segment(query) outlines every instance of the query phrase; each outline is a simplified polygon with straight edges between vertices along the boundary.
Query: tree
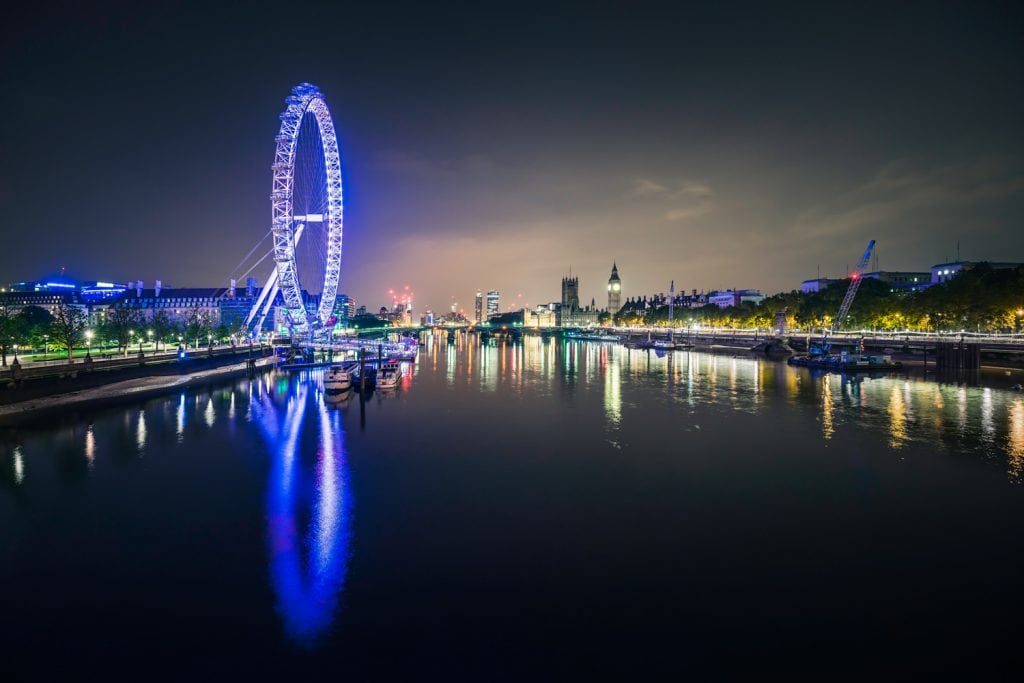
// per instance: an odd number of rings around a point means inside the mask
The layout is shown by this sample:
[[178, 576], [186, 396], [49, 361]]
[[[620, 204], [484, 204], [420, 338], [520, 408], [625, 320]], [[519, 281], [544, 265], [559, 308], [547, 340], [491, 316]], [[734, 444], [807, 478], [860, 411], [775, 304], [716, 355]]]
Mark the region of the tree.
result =
[[388, 323], [373, 315], [366, 314], [354, 316], [350, 321], [350, 325], [356, 329], [363, 330], [382, 327], [386, 327]]
[[72, 361], [72, 355], [75, 344], [80, 342], [88, 325], [88, 316], [85, 310], [69, 303], [63, 299], [59, 299], [55, 308], [52, 327], [56, 345], [67, 349], [69, 365]]
[[49, 335], [54, 318], [46, 309], [38, 306], [25, 306], [18, 314], [19, 323], [21, 327], [22, 341], [37, 347], [44, 345], [45, 337]]
[[136, 310], [125, 306], [117, 306], [112, 309], [106, 323], [107, 333], [112, 338], [116, 340], [118, 347], [118, 352], [122, 351], [127, 352], [127, 348], [130, 342], [131, 331], [139, 325], [140, 320]]
[[201, 338], [206, 337], [212, 334], [212, 319], [209, 313], [197, 305], [191, 308], [187, 316], [185, 323], [185, 335], [187, 339], [195, 339], [195, 348], [199, 348]]
[[175, 331], [176, 327], [165, 309], [158, 309], [154, 314], [151, 323], [155, 335], [156, 345], [156, 351], [159, 352], [159, 346], [161, 341], [166, 341], [168, 336]]
[[7, 363], [7, 355], [11, 347], [16, 344], [20, 343], [22, 333], [18, 313], [5, 301], [0, 301], [0, 366], [6, 367]]

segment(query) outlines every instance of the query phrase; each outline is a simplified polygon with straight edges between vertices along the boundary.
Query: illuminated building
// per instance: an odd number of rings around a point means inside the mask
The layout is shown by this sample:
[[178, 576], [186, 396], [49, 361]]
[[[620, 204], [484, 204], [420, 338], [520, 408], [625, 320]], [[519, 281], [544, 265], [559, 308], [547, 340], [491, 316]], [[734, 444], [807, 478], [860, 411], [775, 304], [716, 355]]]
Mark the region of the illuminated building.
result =
[[487, 294], [487, 300], [486, 305], [488, 318], [499, 313], [500, 305], [500, 296], [498, 290], [489, 290]]
[[579, 308], [579, 282], [578, 277], [574, 278], [570, 276], [562, 279], [562, 287], [561, 306], [568, 309]]
[[613, 266], [608, 283], [608, 304], [607, 309], [609, 314], [614, 315], [618, 312], [621, 307], [621, 281], [617, 270], [617, 266], [613, 261]]
[[739, 290], [740, 289], [714, 292], [708, 295], [707, 302], [722, 308], [727, 308], [731, 306], [738, 306], [744, 303], [750, 303], [757, 304], [764, 300], [764, 295], [758, 290], [747, 289]]

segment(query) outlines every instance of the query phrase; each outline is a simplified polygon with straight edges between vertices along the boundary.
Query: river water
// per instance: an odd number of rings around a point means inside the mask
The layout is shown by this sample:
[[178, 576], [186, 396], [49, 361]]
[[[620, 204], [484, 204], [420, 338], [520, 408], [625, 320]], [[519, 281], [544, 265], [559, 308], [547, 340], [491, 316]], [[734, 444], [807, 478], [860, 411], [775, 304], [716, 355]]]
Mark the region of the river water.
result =
[[850, 381], [764, 360], [679, 352], [664, 355], [599, 344], [557, 341], [487, 346], [429, 338], [396, 391], [325, 401], [320, 370], [269, 374], [114, 408], [100, 408], [0, 433], [0, 649], [4, 669], [26, 677], [133, 674], [148, 678], [331, 675], [357, 680], [446, 678], [459, 680], [641, 679], [779, 672], [828, 676], [996, 669], [1016, 658], [1024, 600], [1024, 396], [1009, 391], [896, 377]]

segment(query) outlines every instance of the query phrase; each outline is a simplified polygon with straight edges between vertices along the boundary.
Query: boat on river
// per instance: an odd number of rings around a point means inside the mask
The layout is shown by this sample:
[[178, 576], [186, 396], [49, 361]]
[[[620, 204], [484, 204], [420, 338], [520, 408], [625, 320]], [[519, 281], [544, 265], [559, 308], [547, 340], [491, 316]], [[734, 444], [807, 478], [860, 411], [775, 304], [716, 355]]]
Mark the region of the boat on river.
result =
[[402, 375], [401, 364], [397, 362], [388, 362], [381, 365], [377, 378], [377, 386], [382, 389], [387, 389], [396, 387]]
[[791, 356], [788, 360], [788, 364], [795, 366], [813, 368], [845, 373], [860, 372], [894, 371], [902, 368], [902, 364], [898, 361], [893, 361], [889, 355], [869, 355], [843, 352], [839, 354]]
[[330, 393], [339, 393], [347, 391], [351, 388], [352, 382], [352, 377], [350, 372], [345, 366], [339, 365], [332, 365], [327, 370], [324, 377], [324, 384], [325, 392]]

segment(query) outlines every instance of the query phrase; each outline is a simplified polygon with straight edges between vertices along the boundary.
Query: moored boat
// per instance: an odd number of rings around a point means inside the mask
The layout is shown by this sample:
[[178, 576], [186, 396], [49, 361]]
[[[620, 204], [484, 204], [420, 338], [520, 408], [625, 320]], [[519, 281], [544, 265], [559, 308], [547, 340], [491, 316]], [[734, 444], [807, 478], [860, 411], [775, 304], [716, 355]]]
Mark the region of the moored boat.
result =
[[344, 367], [340, 365], [335, 365], [328, 368], [325, 374], [324, 381], [324, 388], [327, 393], [338, 393], [346, 391], [351, 387], [352, 381], [351, 373]]
[[858, 372], [890, 371], [902, 369], [902, 364], [898, 361], [893, 361], [889, 355], [871, 355], [844, 353], [812, 356], [802, 355], [790, 357], [787, 361], [790, 365], [822, 369], [843, 373]]
[[396, 362], [388, 362], [381, 365], [377, 378], [377, 386], [382, 389], [393, 388], [397, 386], [402, 374], [401, 368], [401, 364]]

